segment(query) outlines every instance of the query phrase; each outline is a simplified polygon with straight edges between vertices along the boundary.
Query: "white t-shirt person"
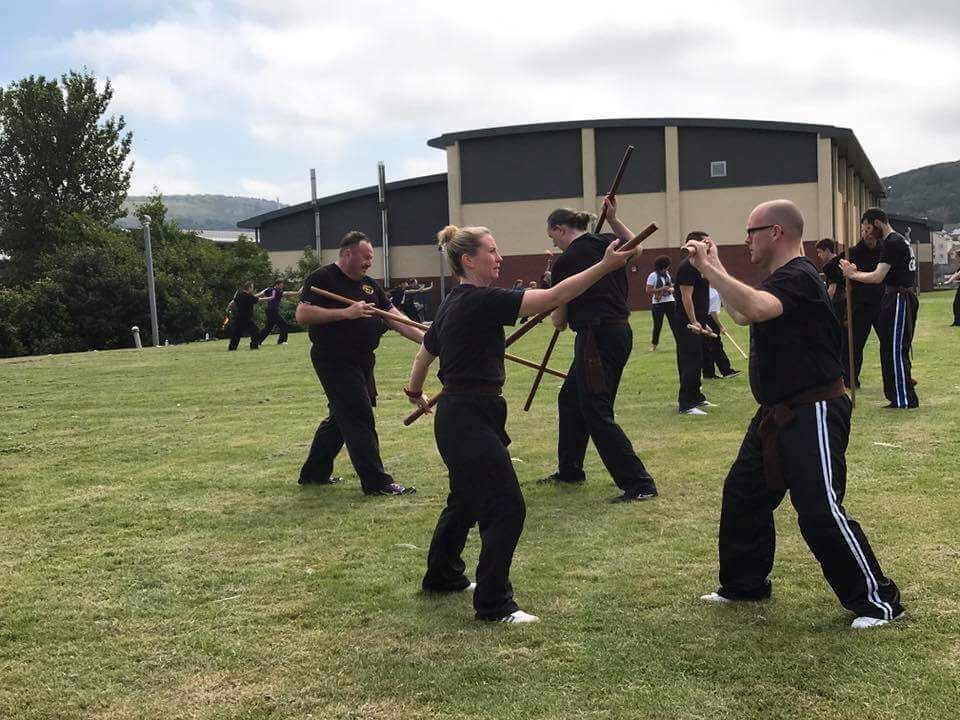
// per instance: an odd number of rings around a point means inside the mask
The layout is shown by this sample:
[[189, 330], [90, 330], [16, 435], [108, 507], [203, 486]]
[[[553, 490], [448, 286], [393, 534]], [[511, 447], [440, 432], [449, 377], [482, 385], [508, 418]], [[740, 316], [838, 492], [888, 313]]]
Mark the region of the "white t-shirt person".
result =
[[658, 295], [654, 295], [652, 299], [653, 304], [665, 303], [674, 301], [674, 297], [672, 288], [673, 282], [669, 272], [665, 270], [662, 276], [655, 271], [650, 273], [645, 284], [650, 288], [657, 288], [666, 286], [670, 286], [670, 289], [664, 291]]
[[708, 310], [709, 314], [713, 315], [720, 312], [721, 306], [721, 300], [719, 292], [711, 286], [709, 289], [709, 308]]

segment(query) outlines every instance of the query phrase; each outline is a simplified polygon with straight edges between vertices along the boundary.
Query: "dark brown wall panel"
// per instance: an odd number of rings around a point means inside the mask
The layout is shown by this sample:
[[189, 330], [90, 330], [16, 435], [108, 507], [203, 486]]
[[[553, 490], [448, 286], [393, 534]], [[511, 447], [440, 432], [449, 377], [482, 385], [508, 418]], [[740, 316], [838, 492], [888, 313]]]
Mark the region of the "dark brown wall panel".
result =
[[463, 203], [500, 202], [560, 198], [581, 197], [583, 190], [581, 141], [581, 131], [577, 130], [509, 135], [463, 141], [460, 146], [461, 198]]
[[595, 130], [596, 170], [596, 179], [598, 194], [604, 194], [608, 192], [617, 172], [627, 145], [633, 145], [635, 149], [624, 175], [619, 191], [620, 194], [662, 192], [666, 190], [664, 135], [664, 127], [627, 127], [625, 128], [599, 128]]
[[[817, 134], [811, 133], [723, 128], [682, 127], [678, 129], [680, 190], [688, 190], [817, 182]], [[711, 177], [710, 164], [714, 161], [726, 161], [726, 177]]]

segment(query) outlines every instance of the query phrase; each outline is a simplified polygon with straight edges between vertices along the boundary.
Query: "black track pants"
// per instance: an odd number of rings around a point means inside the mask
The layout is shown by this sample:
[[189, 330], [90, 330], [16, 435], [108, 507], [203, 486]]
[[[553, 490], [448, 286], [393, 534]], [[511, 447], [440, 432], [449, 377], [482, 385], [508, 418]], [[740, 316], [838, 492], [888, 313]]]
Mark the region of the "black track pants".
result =
[[526, 509], [520, 486], [507, 450], [510, 441], [505, 431], [506, 404], [502, 397], [477, 395], [444, 395], [439, 402], [434, 427], [437, 446], [449, 472], [449, 495], [434, 532], [427, 558], [427, 571], [422, 582], [424, 590], [441, 592], [463, 590], [468, 585], [462, 553], [469, 531], [476, 523], [479, 527], [481, 547], [476, 573], [477, 586], [473, 598], [476, 616], [483, 619], [499, 619], [519, 609], [514, 601], [509, 575], [515, 549], [523, 529]]
[[918, 308], [918, 300], [915, 294], [907, 292], [891, 292], [884, 295], [881, 302], [878, 320], [878, 336], [880, 340], [880, 354], [883, 379], [884, 395], [891, 404], [899, 408], [917, 407], [919, 403], [912, 381], [912, 366], [910, 354], [914, 329]]
[[369, 493], [376, 492], [394, 480], [385, 472], [381, 459], [370, 388], [374, 362], [372, 357], [362, 360], [328, 356], [314, 346], [311, 350], [311, 358], [317, 375], [328, 398], [329, 415], [317, 428], [307, 459], [300, 472], [301, 478], [314, 481], [326, 479], [332, 474], [335, 459], [345, 443], [353, 466], [358, 475], [364, 492]]
[[[846, 513], [843, 504], [846, 485], [845, 453], [849, 436], [851, 403], [847, 396], [836, 399], [797, 407], [794, 421], [781, 430], [778, 444], [784, 477], [803, 537], [821, 566], [824, 576], [843, 606], [857, 615], [891, 619], [903, 611], [896, 583], [885, 577], [860, 525]], [[759, 410], [751, 422], [736, 459], [724, 482], [719, 539], [721, 594], [732, 599], [757, 599], [770, 596], [770, 583], [768, 578], [773, 566], [775, 547], [774, 509], [781, 503], [786, 491], [769, 489], [764, 476], [758, 427], [761, 415]]]
[[[591, 438], [602, 461], [618, 487], [625, 492], [653, 489], [653, 480], [634, 450], [631, 442], [615, 420], [614, 406], [622, 374], [632, 349], [633, 334], [627, 323], [594, 326], [576, 333], [574, 358], [558, 396], [559, 431], [558, 436], [558, 473], [564, 480], [577, 481], [584, 479], [583, 463], [588, 442]], [[588, 361], [591, 354], [591, 335], [600, 362], [592, 376]]]

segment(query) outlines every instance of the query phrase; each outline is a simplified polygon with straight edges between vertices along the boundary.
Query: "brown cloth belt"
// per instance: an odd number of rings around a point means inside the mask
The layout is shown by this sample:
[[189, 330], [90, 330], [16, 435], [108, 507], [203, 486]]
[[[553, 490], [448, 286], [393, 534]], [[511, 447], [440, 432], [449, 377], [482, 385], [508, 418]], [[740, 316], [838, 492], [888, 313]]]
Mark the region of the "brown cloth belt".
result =
[[771, 406], [767, 405], [761, 406], [761, 420], [759, 426], [759, 434], [761, 443], [764, 475], [769, 489], [776, 491], [784, 490], [786, 486], [781, 467], [777, 441], [781, 430], [790, 425], [795, 418], [794, 407], [835, 399], [844, 395], [846, 390], [841, 377], [832, 383], [806, 391], [781, 403]]
[[502, 386], [494, 384], [478, 384], [452, 382], [444, 384], [443, 391], [445, 395], [477, 395], [498, 396], [502, 394]]
[[596, 339], [593, 330], [593, 325], [587, 325], [584, 341], [584, 356], [585, 372], [588, 388], [591, 394], [602, 394], [608, 391], [608, 387], [601, 357], [596, 343]]

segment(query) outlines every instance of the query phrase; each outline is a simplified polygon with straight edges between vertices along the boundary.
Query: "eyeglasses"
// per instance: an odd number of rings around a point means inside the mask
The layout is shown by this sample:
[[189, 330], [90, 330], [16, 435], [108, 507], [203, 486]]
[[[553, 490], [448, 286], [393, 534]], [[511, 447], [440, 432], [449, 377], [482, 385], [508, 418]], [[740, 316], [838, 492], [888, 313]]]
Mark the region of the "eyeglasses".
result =
[[769, 225], [759, 226], [746, 229], [746, 234], [749, 236], [757, 232], [779, 226], [776, 224], [771, 224]]

